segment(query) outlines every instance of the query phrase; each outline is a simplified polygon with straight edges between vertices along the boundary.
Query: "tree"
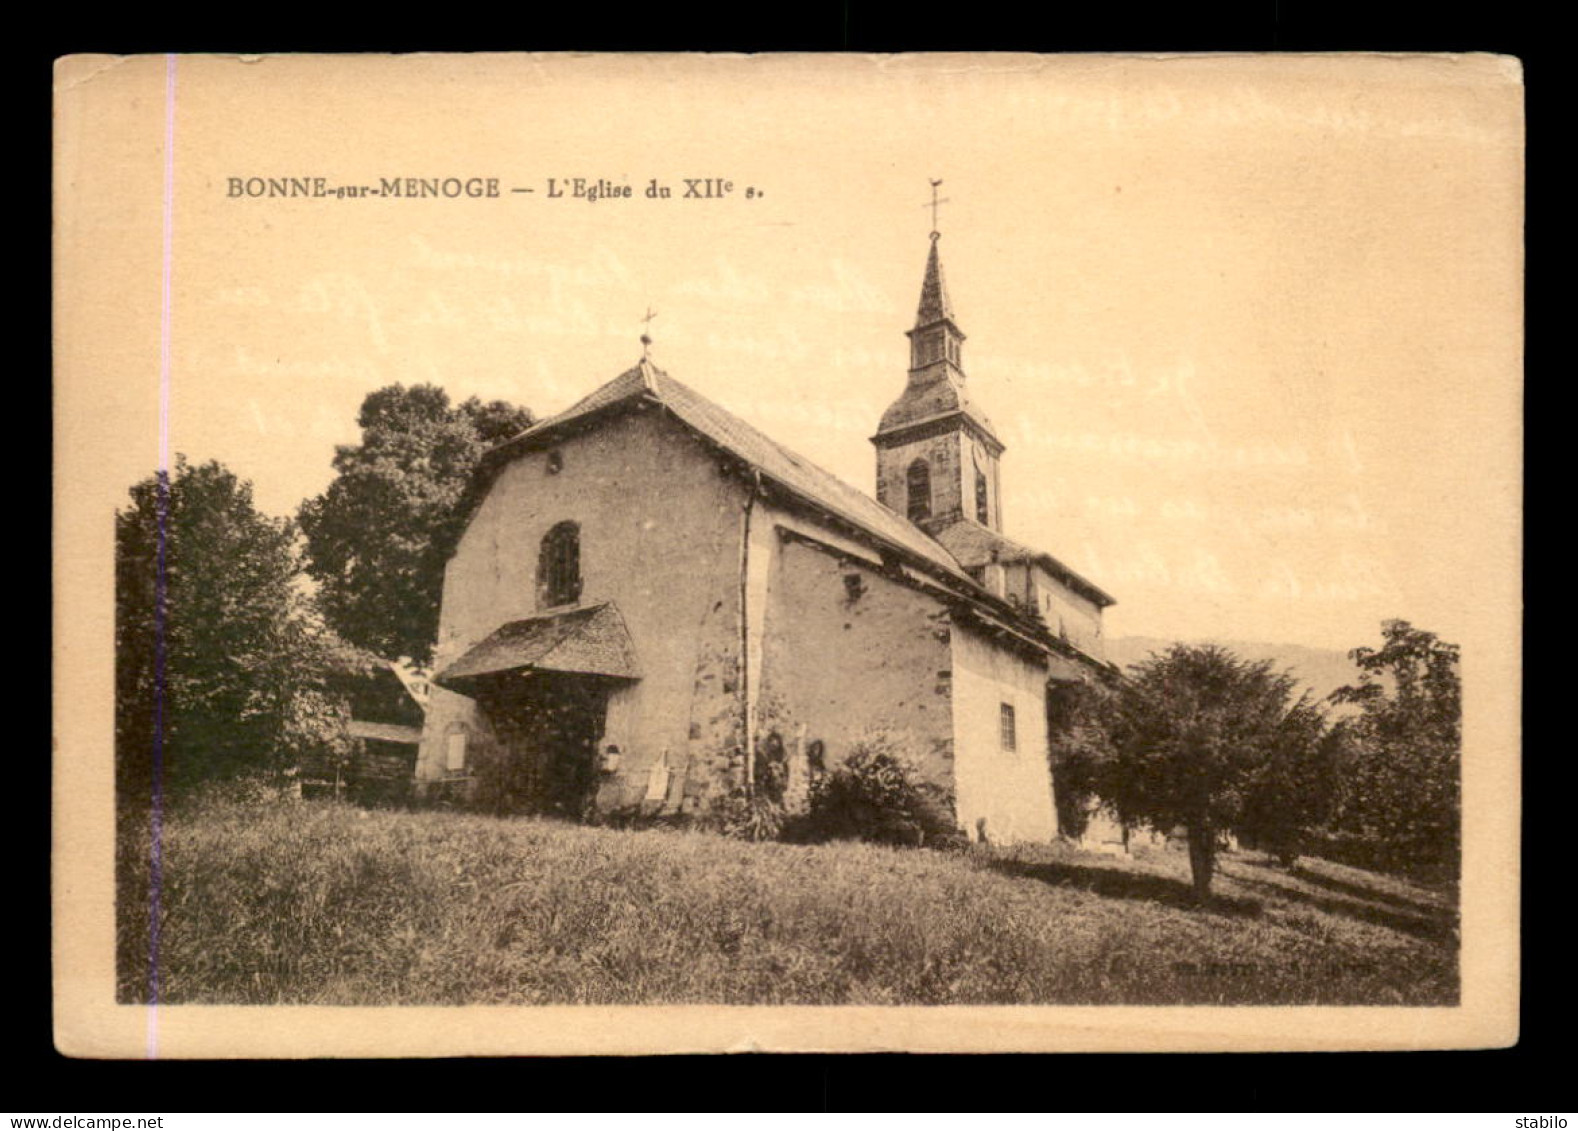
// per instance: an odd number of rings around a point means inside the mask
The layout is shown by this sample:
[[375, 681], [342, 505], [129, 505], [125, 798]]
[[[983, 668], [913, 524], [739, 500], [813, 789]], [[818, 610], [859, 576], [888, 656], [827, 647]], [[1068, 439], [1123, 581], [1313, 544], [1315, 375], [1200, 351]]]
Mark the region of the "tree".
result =
[[1279, 743], [1248, 789], [1235, 829], [1247, 843], [1273, 854], [1283, 866], [1292, 869], [1303, 851], [1306, 831], [1324, 825], [1331, 813], [1342, 748], [1340, 731], [1329, 726], [1323, 712], [1313, 703], [1301, 699], [1289, 712], [1286, 729], [1287, 739]]
[[1272, 671], [1271, 662], [1249, 663], [1219, 647], [1178, 645], [1133, 668], [1112, 699], [1108, 732], [1114, 755], [1101, 776], [1100, 790], [1125, 822], [1144, 821], [1164, 830], [1181, 825], [1187, 830], [1192, 877], [1197, 900], [1208, 901], [1219, 836], [1236, 827], [1259, 789], [1270, 789], [1282, 766], [1296, 763], [1324, 728], [1308, 697], [1295, 698], [1293, 676]]
[[1059, 828], [1063, 834], [1076, 839], [1085, 834], [1093, 801], [1105, 800], [1107, 771], [1115, 756], [1109, 739], [1108, 722], [1113, 710], [1114, 685], [1106, 679], [1098, 682], [1072, 681], [1050, 684], [1047, 697], [1050, 772], [1053, 778]]
[[445, 390], [429, 385], [392, 385], [368, 394], [359, 411], [360, 445], [338, 447], [333, 463], [336, 475], [325, 493], [303, 503], [298, 516], [307, 540], [308, 571], [320, 584], [319, 599], [327, 624], [348, 642], [389, 659], [406, 657], [421, 665], [429, 661], [436, 636], [444, 565], [462, 529], [458, 507], [467, 483], [484, 450], [530, 426], [530, 411], [499, 401], [485, 403], [473, 398], [453, 407]]
[[251, 486], [215, 461], [193, 466], [179, 455], [173, 472], [162, 471], [130, 488], [131, 507], [116, 514], [116, 702], [117, 782], [122, 801], [145, 800], [154, 789], [179, 789], [200, 781], [287, 766], [301, 749], [327, 739], [326, 707], [310, 697], [324, 641], [301, 596], [294, 532], [290, 521], [261, 515], [254, 506]]
[[1332, 702], [1357, 706], [1359, 714], [1343, 724], [1352, 746], [1337, 817], [1338, 827], [1384, 842], [1397, 860], [1410, 863], [1442, 863], [1456, 861], [1460, 846], [1461, 687], [1459, 673], [1459, 648], [1400, 619], [1382, 623], [1383, 646], [1378, 650], [1363, 646], [1349, 653], [1360, 671], [1359, 682], [1333, 691]]

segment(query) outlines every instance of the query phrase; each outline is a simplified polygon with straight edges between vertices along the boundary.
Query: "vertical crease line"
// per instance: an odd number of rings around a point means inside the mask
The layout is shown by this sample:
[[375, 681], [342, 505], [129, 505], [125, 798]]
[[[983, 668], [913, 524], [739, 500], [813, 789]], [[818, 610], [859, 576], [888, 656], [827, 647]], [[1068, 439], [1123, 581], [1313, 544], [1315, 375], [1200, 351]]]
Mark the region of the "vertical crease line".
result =
[[162, 209], [162, 259], [157, 494], [156, 511], [157, 545], [155, 570], [153, 736], [149, 919], [147, 1059], [158, 1058], [158, 1039], [160, 918], [162, 889], [163, 762], [166, 712], [167, 554], [170, 502], [170, 434], [171, 334], [176, 54], [166, 55], [163, 192]]

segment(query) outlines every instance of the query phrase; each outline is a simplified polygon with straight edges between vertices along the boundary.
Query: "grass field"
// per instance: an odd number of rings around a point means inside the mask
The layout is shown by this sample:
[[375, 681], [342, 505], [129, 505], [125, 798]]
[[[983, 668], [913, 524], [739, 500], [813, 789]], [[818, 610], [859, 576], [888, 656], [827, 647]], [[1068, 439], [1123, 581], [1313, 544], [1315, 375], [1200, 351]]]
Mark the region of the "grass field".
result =
[[[1047, 845], [944, 853], [860, 845], [749, 844], [698, 833], [661, 830], [634, 832], [437, 812], [368, 811], [323, 802], [249, 806], [214, 804], [169, 813], [163, 832], [158, 967], [159, 999], [171, 1003], [438, 1004], [450, 1003], [1065, 1004], [1454, 1004], [1458, 999], [1456, 919], [1452, 894], [1312, 859], [1290, 874], [1247, 852], [1223, 857], [1210, 911], [1191, 907], [1186, 857], [1171, 851], [1127, 861]], [[149, 962], [148, 830], [138, 822], [120, 838], [120, 1000], [145, 1000]]]

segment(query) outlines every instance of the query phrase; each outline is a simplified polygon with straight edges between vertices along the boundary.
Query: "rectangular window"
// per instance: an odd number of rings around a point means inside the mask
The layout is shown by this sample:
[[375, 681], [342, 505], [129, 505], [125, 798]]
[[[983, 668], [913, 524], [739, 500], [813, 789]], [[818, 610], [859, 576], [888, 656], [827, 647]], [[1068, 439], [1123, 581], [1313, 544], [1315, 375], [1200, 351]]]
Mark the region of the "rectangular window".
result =
[[1002, 749], [1007, 752], [1014, 752], [1017, 748], [1015, 718], [1015, 712], [1012, 705], [1003, 702], [1000, 707], [1000, 735]]
[[462, 732], [456, 732], [447, 736], [445, 754], [445, 769], [451, 773], [465, 769], [466, 734]]

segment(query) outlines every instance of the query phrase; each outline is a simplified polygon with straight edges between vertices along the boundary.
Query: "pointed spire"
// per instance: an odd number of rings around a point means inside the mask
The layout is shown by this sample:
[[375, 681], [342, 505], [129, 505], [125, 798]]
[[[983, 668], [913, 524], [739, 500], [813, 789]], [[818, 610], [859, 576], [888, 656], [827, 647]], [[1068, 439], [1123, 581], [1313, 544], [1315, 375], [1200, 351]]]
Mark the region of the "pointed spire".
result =
[[953, 313], [945, 284], [938, 251], [939, 233], [933, 232], [921, 293], [919, 306], [915, 325], [917, 329], [943, 320], [953, 320]]

